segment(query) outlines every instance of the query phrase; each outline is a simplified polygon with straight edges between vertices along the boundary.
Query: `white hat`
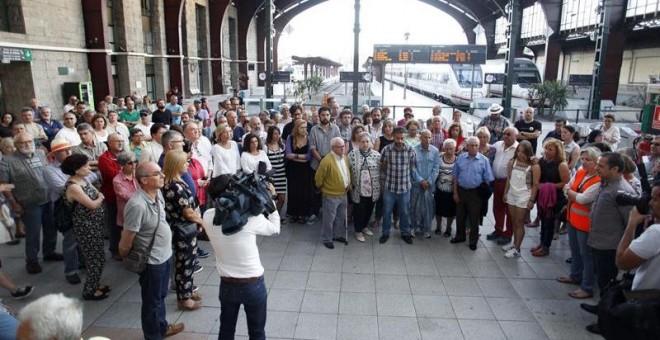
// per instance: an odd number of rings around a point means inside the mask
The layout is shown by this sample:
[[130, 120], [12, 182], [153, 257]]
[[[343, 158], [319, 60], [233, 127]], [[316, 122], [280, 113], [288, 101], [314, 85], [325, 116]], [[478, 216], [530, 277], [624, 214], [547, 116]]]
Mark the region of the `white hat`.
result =
[[494, 103], [490, 106], [489, 111], [491, 115], [496, 114], [498, 114], [502, 112], [503, 111], [503, 107], [500, 105], [496, 103]]
[[51, 143], [51, 151], [49, 155], [62, 150], [67, 149], [72, 147], [71, 143], [68, 140], [64, 139], [54, 139]]

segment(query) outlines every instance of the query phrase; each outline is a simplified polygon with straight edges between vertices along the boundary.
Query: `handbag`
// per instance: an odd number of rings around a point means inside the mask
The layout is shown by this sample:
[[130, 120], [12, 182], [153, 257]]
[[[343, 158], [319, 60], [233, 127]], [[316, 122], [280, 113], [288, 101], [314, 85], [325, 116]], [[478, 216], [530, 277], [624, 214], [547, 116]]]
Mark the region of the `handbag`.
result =
[[155, 240], [155, 236], [160, 224], [160, 215], [161, 217], [159, 202], [156, 198], [156, 207], [158, 211], [158, 221], [154, 231], [149, 245], [146, 250], [137, 249], [134, 247], [131, 248], [126, 256], [122, 261], [124, 268], [135, 273], [140, 274], [146, 269], [147, 264], [149, 255], [151, 251]]
[[197, 224], [193, 222], [188, 222], [184, 223], [178, 223], [175, 229], [178, 237], [187, 240], [192, 238], [196, 236], [197, 234]]

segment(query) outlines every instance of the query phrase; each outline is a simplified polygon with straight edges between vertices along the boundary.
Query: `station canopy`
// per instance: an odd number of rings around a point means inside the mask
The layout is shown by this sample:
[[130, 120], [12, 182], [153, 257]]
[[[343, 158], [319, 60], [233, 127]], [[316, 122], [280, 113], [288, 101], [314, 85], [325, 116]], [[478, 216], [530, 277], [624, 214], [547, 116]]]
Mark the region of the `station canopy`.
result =
[[337, 67], [343, 66], [342, 64], [323, 57], [307, 57], [291, 56], [296, 65], [303, 65], [307, 64], [321, 66], [339, 68]]

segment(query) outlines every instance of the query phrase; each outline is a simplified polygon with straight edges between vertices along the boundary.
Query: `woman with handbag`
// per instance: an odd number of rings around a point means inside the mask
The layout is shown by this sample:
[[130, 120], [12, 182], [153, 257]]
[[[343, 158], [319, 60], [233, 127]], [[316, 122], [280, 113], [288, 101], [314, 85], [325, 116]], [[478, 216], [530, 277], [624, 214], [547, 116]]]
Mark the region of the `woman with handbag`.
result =
[[89, 159], [84, 154], [75, 154], [66, 158], [60, 167], [63, 173], [70, 176], [65, 185], [65, 195], [68, 203], [71, 204], [73, 231], [77, 241], [81, 248], [86, 261], [87, 275], [83, 290], [83, 299], [96, 301], [106, 299], [111, 289], [106, 285], [100, 285], [100, 280], [105, 265], [104, 236], [105, 214], [104, 195], [96, 190], [91, 183], [86, 180], [86, 176], [92, 171], [89, 164]]
[[165, 155], [163, 170], [165, 177], [165, 184], [162, 190], [165, 202], [166, 219], [172, 229], [175, 264], [175, 270], [174, 277], [179, 310], [190, 311], [202, 308], [201, 297], [193, 293], [193, 275], [197, 242], [197, 227], [203, 225], [202, 217], [195, 211], [197, 207], [196, 201], [186, 183], [182, 180], [181, 175], [187, 172], [188, 166], [188, 157], [184, 151], [174, 150], [169, 152]]

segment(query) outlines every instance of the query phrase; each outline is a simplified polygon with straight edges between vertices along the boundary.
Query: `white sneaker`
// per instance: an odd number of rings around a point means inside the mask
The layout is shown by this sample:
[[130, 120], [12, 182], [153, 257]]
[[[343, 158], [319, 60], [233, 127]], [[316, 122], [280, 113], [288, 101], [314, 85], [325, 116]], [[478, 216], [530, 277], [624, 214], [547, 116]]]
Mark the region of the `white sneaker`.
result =
[[370, 229], [366, 228], [363, 228], [361, 232], [366, 235], [368, 236], [372, 236], [374, 235], [372, 231]]
[[510, 250], [515, 248], [515, 246], [511, 244], [507, 244], [509, 245], [505, 245], [502, 247], [502, 251], [507, 252]]
[[307, 219], [306, 224], [309, 225], [314, 225], [318, 220], [317, 216], [313, 214]]
[[362, 232], [358, 232], [356, 233], [355, 234], [355, 238], [360, 242], [365, 242], [365, 238]]
[[520, 257], [520, 253], [514, 248], [512, 248], [504, 254], [504, 257], [509, 258], [516, 258]]

